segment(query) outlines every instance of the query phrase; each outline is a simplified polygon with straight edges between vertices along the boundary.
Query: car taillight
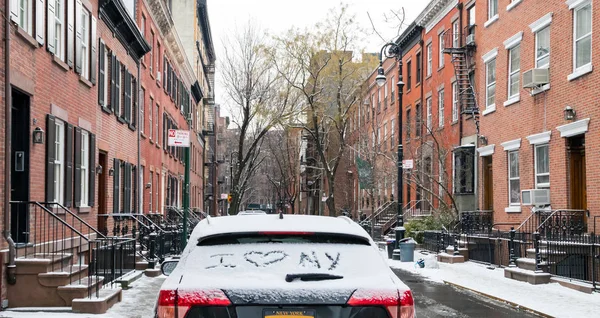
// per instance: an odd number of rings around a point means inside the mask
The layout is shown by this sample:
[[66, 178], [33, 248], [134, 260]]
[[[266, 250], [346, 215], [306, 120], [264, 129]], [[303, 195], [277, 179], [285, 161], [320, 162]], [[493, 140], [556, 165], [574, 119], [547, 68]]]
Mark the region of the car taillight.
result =
[[158, 297], [157, 318], [184, 318], [189, 309], [194, 306], [218, 306], [216, 307], [230, 306], [231, 303], [227, 296], [220, 290], [204, 290], [200, 291], [172, 290], [161, 290]]
[[346, 304], [350, 306], [355, 307], [366, 307], [371, 306], [386, 307], [392, 318], [412, 318], [415, 316], [414, 301], [411, 290], [402, 291], [392, 290], [356, 290]]

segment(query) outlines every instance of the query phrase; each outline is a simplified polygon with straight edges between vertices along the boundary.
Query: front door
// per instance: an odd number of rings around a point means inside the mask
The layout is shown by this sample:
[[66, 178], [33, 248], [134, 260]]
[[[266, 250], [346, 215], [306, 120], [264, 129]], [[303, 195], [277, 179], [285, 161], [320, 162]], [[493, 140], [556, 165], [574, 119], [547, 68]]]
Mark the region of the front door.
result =
[[586, 172], [585, 145], [585, 138], [583, 134], [579, 136], [571, 137], [568, 141], [569, 165], [570, 195], [570, 208], [572, 209], [587, 210]]
[[29, 164], [30, 124], [29, 119], [30, 97], [13, 89], [12, 94], [11, 151], [12, 155], [11, 176], [11, 201], [20, 201], [25, 203], [11, 205], [11, 235], [16, 243], [28, 243], [29, 239], [28, 235], [29, 205], [26, 203], [29, 199]]
[[484, 156], [483, 159], [483, 180], [484, 184], [483, 199], [483, 210], [493, 211], [493, 189], [494, 185], [493, 183], [492, 156]]
[[[99, 175], [98, 186], [98, 215], [108, 215], [107, 206], [107, 198], [106, 193], [107, 189], [108, 165], [107, 153], [100, 151], [99, 154], [99, 165], [103, 168]], [[108, 233], [107, 225], [107, 221], [108, 217], [104, 216], [98, 216], [98, 229], [101, 233], [106, 234]]]

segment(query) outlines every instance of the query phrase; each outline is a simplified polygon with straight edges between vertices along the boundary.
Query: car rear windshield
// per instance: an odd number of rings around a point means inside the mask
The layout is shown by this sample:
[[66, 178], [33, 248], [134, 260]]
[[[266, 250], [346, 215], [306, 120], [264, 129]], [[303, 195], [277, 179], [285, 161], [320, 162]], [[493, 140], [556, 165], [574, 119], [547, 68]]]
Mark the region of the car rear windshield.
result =
[[272, 233], [250, 232], [248, 233], [233, 233], [221, 234], [200, 238], [197, 245], [202, 246], [228, 245], [235, 244], [249, 244], [272, 243], [305, 244], [309, 243], [316, 244], [342, 244], [365, 245], [370, 245], [369, 240], [363, 237], [348, 234], [330, 233]]

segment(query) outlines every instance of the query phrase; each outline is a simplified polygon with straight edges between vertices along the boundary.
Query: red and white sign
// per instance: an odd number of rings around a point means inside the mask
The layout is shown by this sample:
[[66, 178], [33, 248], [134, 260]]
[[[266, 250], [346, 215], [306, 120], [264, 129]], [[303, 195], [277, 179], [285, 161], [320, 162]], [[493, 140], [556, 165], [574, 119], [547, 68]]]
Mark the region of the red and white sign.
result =
[[183, 147], [190, 147], [190, 131], [186, 130], [181, 130], [169, 129], [168, 132], [168, 146]]
[[402, 161], [403, 165], [403, 169], [413, 169], [413, 160], [404, 160]]
[[228, 193], [221, 193], [221, 194], [220, 198], [223, 199], [227, 199], [228, 197]]

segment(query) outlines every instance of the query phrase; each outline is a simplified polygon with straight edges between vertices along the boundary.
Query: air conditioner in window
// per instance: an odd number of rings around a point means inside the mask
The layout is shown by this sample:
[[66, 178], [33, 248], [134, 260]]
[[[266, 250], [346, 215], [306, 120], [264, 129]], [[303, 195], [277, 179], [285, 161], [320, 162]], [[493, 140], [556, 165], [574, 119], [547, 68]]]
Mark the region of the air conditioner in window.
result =
[[527, 190], [522, 190], [521, 193], [522, 205], [532, 206], [536, 206], [538, 207], [550, 205], [550, 193], [549, 189], [531, 189]]
[[545, 68], [536, 68], [523, 72], [523, 88], [537, 88], [541, 86], [549, 83], [549, 69]]
[[466, 45], [474, 45], [475, 43], [475, 34], [469, 34], [466, 38]]
[[161, 72], [159, 71], [158, 70], [156, 76], [157, 82], [159, 82], [160, 84], [161, 80]]

